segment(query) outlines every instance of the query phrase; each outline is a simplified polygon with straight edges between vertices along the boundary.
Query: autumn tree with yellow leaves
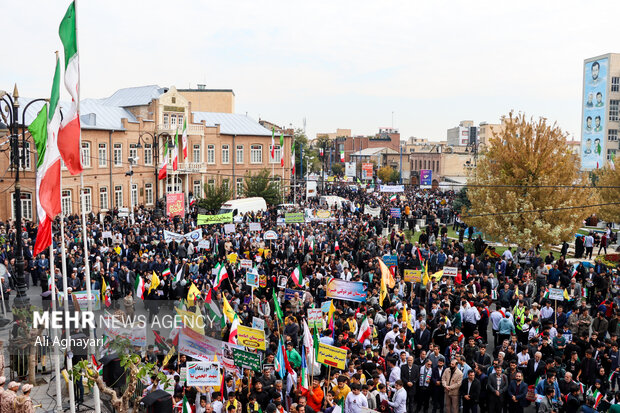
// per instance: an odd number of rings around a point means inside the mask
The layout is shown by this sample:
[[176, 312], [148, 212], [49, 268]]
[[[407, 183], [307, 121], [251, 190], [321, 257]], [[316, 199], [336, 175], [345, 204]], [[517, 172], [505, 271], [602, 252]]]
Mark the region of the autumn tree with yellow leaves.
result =
[[464, 218], [465, 222], [478, 228], [489, 237], [526, 247], [539, 244], [550, 245], [572, 240], [583, 220], [594, 212], [594, 208], [581, 206], [595, 204], [599, 199], [592, 188], [578, 188], [573, 186], [586, 184], [580, 179], [578, 156], [572, 153], [566, 144], [566, 134], [555, 124], [549, 125], [544, 117], [537, 121], [529, 120], [522, 114], [516, 115], [510, 113], [505, 119], [505, 128], [490, 139], [469, 179], [468, 196], [472, 206], [465, 211]]
[[609, 204], [607, 205], [602, 205], [597, 216], [602, 219], [608, 222], [618, 222], [620, 219], [620, 169], [616, 169], [614, 164], [612, 163], [613, 166], [608, 165], [599, 172], [599, 178], [596, 185], [599, 187], [599, 195], [601, 200], [601, 204]]

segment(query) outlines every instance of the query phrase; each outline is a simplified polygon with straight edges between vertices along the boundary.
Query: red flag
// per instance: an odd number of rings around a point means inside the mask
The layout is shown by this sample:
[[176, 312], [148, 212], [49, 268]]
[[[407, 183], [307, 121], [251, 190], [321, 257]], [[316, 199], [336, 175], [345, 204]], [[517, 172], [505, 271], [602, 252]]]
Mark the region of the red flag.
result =
[[457, 271], [457, 276], [455, 278], [455, 283], [460, 284], [462, 284], [462, 278], [461, 271]]

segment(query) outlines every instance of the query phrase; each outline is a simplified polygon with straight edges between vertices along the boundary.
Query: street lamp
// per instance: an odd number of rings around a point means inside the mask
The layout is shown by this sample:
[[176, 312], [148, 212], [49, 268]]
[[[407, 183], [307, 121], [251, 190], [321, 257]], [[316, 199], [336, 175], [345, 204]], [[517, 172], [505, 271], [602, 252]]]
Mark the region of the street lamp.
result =
[[161, 137], [163, 137], [168, 140], [168, 148], [174, 148], [174, 142], [171, 135], [166, 132], [162, 132], [158, 134], [144, 131], [140, 133], [136, 147], [137, 148], [143, 148], [142, 142], [145, 142], [145, 136], [150, 137], [153, 143], [153, 156], [152, 154], [153, 159], [155, 180], [154, 187], [155, 185], [155, 208], [154, 215], [157, 217], [161, 216], [161, 209], [159, 208], [158, 181], [159, 153], [159, 141]]
[[[16, 235], [15, 241], [16, 259], [16, 273], [15, 282], [17, 294], [13, 304], [17, 308], [23, 308], [29, 306], [29, 300], [26, 294], [27, 287], [24, 275], [24, 245], [22, 233], [22, 213], [21, 198], [20, 167], [25, 159], [26, 129], [25, 115], [29, 106], [36, 102], [49, 100], [43, 98], [31, 100], [21, 111], [22, 118], [20, 123], [19, 116], [20, 112], [19, 93], [15, 84], [12, 96], [4, 90], [0, 90], [0, 116], [3, 122], [8, 126], [9, 136], [11, 166], [15, 171], [15, 185], [14, 200]], [[22, 130], [21, 136], [22, 140], [21, 151], [20, 150], [20, 135], [19, 131], [20, 125]]]

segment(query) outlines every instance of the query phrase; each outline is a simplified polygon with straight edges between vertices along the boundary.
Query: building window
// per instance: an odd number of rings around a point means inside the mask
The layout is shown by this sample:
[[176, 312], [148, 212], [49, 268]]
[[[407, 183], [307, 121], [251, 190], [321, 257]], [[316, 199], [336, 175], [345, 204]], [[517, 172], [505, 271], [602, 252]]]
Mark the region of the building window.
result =
[[179, 114], [178, 116], [177, 114], [178, 127], [182, 129], [183, 127], [183, 120], [184, 116]]
[[278, 163], [279, 165], [281, 158], [281, 149], [279, 145], [275, 145], [274, 148], [274, 155], [272, 159], [271, 154], [272, 145], [270, 145], [269, 148], [270, 152], [269, 157], [270, 155], [270, 163]]
[[237, 145], [236, 148], [236, 163], [239, 164], [243, 164], [244, 162], [244, 146], [242, 145]]
[[82, 205], [84, 205], [84, 212], [89, 214], [92, 210], [92, 197], [91, 188], [84, 188], [82, 192], [82, 197], [83, 197], [80, 204], [80, 211], [82, 207]]
[[229, 185], [229, 179], [223, 179], [222, 182], [222, 187], [227, 190], [228, 190], [230, 186]]
[[176, 128], [177, 122], [177, 116], [174, 114], [172, 114], [171, 117], [171, 129]]
[[213, 179], [209, 179], [207, 183], [210, 188], [213, 189], [214, 189], [215, 185], [215, 180]]
[[261, 164], [263, 163], [262, 158], [262, 145], [251, 145], [251, 157], [250, 162], [253, 164]]
[[610, 160], [615, 159], [616, 151], [616, 149], [608, 149], [607, 152], [607, 160]]
[[108, 201], [108, 194], [107, 187], [100, 187], [99, 192], [99, 206], [101, 210], [106, 210], [109, 208]]
[[62, 214], [65, 216], [70, 215], [72, 212], [72, 195], [70, 190], [62, 190], [61, 195], [61, 206]]
[[276, 186], [279, 192], [280, 189], [281, 191], [281, 178], [280, 176], [276, 176], [274, 180]]
[[617, 141], [618, 139], [618, 130], [614, 129], [609, 129], [608, 132], [608, 141]]
[[177, 175], [173, 175], [172, 177], [173, 178], [168, 180], [168, 182], [167, 189], [168, 193], [178, 193], [182, 192], [182, 182], [181, 178]]
[[202, 162], [201, 161], [201, 156], [200, 145], [193, 145], [192, 156], [193, 162], [198, 163]]
[[113, 154], [114, 160], [114, 165], [118, 167], [122, 166], [122, 144], [120, 143], [115, 143], [114, 146], [114, 150]]
[[225, 144], [226, 145], [222, 145], [222, 154], [221, 152], [222, 160], [222, 164], [228, 164], [230, 163], [230, 159], [229, 155], [230, 155], [229, 145]]
[[136, 207], [138, 204], [138, 185], [136, 184], [132, 184], [131, 187], [131, 198], [132, 204], [131, 202], [132, 207]]
[[91, 167], [91, 149], [90, 142], [82, 142], [81, 145], [81, 149], [82, 163], [83, 167]]
[[[21, 203], [22, 217], [23, 219], [33, 221], [33, 213], [32, 194], [23, 192], [21, 194]], [[13, 220], [16, 216], [15, 201], [15, 195], [13, 192], [11, 195], [11, 202], [13, 213]], [[40, 222], [42, 217], [39, 217], [39, 222]]]
[[239, 196], [243, 191], [243, 178], [236, 178], [236, 188], [237, 196]]
[[122, 186], [115, 186], [114, 190], [115, 194], [115, 208], [119, 209], [123, 207], [123, 191]]
[[168, 128], [169, 122], [169, 116], [166, 112], [164, 115], [163, 113], [163, 118], [164, 128]]
[[30, 170], [31, 166], [31, 161], [30, 142], [20, 140], [18, 146], [19, 144], [19, 150], [20, 168], [23, 170]]
[[207, 163], [210, 164], [215, 164], [215, 145], [208, 145], [207, 148]]
[[99, 143], [98, 147], [98, 151], [99, 167], [106, 167], [107, 165], [107, 144], [105, 143]]
[[153, 203], [153, 184], [151, 183], [146, 183], [145, 186], [145, 204], [148, 205], [152, 205]]
[[619, 110], [620, 100], [610, 100], [609, 103], [609, 121], [618, 121], [619, 117]]
[[620, 90], [620, 77], [612, 77], [611, 80], [611, 91], [614, 92], [619, 92]]
[[201, 181], [199, 180], [194, 180], [193, 183], [193, 195], [195, 199], [198, 199], [202, 197], [202, 188]]
[[136, 159], [138, 156], [138, 152], [136, 144], [130, 144], [129, 147], [129, 157], [132, 158]]
[[145, 165], [152, 165], [153, 163], [153, 149], [152, 144], [145, 144], [144, 147], [144, 161]]

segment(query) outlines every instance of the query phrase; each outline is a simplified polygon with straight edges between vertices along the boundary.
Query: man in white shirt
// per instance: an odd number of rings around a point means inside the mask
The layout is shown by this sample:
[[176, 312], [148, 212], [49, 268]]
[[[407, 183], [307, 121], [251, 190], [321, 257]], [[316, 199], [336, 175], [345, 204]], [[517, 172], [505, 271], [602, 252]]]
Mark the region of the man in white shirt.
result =
[[546, 305], [546, 306], [541, 309], [540, 312], [540, 318], [543, 323], [547, 320], [551, 319], [554, 313], [554, 311], [552, 307], [551, 306], [551, 302], [547, 300]]
[[396, 392], [393, 398], [393, 401], [388, 401], [388, 404], [394, 409], [394, 413], [405, 413], [407, 406], [407, 394], [403, 387], [403, 384], [401, 380], [397, 380], [395, 384]]
[[396, 366], [395, 360], [389, 360], [388, 363], [391, 367], [391, 371], [388, 379], [388, 383], [392, 386], [394, 386], [396, 382], [396, 381], [400, 380], [401, 375], [401, 371], [399, 367]]
[[355, 383], [351, 385], [351, 391], [347, 396], [345, 400], [344, 413], [361, 413], [363, 407], [368, 409], [368, 404], [367, 397], [361, 394], [361, 387], [359, 383]]

